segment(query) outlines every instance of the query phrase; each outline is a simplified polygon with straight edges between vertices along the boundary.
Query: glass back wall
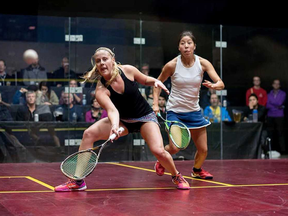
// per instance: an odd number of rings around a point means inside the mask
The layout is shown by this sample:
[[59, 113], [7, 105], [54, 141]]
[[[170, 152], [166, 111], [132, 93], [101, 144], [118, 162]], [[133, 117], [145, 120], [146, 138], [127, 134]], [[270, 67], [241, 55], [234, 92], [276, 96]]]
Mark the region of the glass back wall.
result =
[[[91, 58], [97, 48], [105, 46], [114, 51], [117, 63], [134, 65], [142, 72], [157, 78], [165, 64], [179, 55], [178, 44], [179, 34], [185, 30], [192, 31], [196, 38], [196, 47], [195, 54], [211, 62], [219, 76], [222, 67], [222, 78], [225, 84], [225, 92], [209, 91], [206, 87], [201, 86], [199, 103], [203, 114], [212, 124], [207, 128], [208, 148], [208, 159], [221, 159], [221, 151], [223, 159], [260, 158], [262, 153], [261, 140], [272, 138], [271, 147], [275, 149], [279, 148], [279, 142], [268, 128], [266, 135], [262, 136], [263, 129], [267, 128], [267, 119], [253, 123], [246, 107], [246, 92], [253, 84], [253, 76], [260, 76], [262, 86], [269, 94], [273, 79], [280, 79], [282, 89], [287, 92], [287, 64], [285, 60], [287, 56], [287, 29], [272, 29], [232, 26], [223, 26], [222, 38], [226, 45], [222, 49], [222, 57], [219, 48], [221, 25], [204, 25], [184, 23], [151, 21], [141, 20], [133, 20], [100, 18], [0, 15], [0, 58], [1, 92], [0, 139], [1, 147], [0, 162], [60, 162], [68, 155], [78, 150], [85, 129], [97, 121], [107, 116], [107, 112], [101, 108], [95, 99], [95, 91], [96, 83], [81, 83], [83, 74], [92, 69]], [[156, 160], [138, 132], [121, 138], [104, 150], [100, 161]], [[188, 148], [174, 155], [174, 159], [182, 159], [193, 160], [196, 149], [193, 139]], [[151, 106], [153, 102], [152, 89], [139, 85], [139, 90]], [[161, 120], [159, 120], [164, 143], [168, 145], [168, 138]], [[232, 110], [241, 113], [240, 123]], [[171, 82], [168, 78], [165, 84], [171, 90]], [[210, 96], [216, 92], [216, 97], [213, 102]], [[203, 79], [211, 80], [205, 72]], [[24, 52], [29, 50], [23, 59]]]

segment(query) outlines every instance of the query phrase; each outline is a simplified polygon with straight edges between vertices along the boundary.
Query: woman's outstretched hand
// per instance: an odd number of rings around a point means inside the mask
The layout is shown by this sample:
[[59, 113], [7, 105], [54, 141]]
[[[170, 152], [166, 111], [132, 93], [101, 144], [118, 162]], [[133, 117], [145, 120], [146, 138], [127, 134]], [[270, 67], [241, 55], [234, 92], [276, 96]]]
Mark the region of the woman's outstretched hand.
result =
[[154, 84], [155, 89], [156, 88], [160, 87], [161, 88], [169, 95], [170, 92], [169, 91], [166, 87], [160, 80], [156, 80]]

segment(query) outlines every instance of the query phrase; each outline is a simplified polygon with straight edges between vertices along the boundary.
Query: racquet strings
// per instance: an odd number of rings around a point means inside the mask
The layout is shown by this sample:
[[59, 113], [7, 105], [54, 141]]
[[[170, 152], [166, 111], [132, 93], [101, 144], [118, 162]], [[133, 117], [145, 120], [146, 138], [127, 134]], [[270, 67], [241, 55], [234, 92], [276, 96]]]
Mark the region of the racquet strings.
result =
[[93, 170], [96, 165], [97, 159], [97, 155], [94, 153], [90, 151], [86, 151], [88, 152], [83, 152], [73, 155], [66, 160], [62, 165], [62, 169], [65, 174], [70, 177], [74, 179], [80, 179], [84, 178], [93, 171]]
[[187, 147], [189, 145], [190, 141], [190, 133], [188, 129], [184, 126], [179, 123], [174, 123], [170, 126], [170, 130], [169, 133], [172, 140], [177, 147], [182, 149]]

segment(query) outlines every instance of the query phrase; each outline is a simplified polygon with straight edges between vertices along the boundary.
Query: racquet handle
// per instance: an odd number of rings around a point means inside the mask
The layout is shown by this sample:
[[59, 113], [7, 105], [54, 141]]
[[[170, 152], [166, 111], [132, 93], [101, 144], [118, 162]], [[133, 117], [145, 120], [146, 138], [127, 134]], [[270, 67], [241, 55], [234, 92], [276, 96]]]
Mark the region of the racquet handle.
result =
[[164, 121], [166, 121], [161, 115], [158, 111], [157, 116], [159, 117]]
[[[114, 140], [115, 139], [117, 135], [115, 133], [113, 134], [109, 137], [109, 140]], [[123, 132], [124, 130], [124, 128], [122, 127], [120, 127], [117, 132], [120, 133], [118, 132]]]

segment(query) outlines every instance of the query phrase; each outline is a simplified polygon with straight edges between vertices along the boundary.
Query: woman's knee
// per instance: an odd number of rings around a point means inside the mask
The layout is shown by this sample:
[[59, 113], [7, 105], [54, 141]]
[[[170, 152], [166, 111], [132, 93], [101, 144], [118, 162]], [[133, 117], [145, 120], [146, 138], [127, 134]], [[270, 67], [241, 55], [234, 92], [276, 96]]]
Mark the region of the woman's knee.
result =
[[170, 150], [168, 152], [171, 154], [175, 154], [179, 152], [181, 150], [175, 146], [172, 142], [171, 140], [169, 143], [170, 144], [166, 146], [168, 147], [165, 146], [166, 151], [168, 149]]
[[91, 130], [89, 128], [85, 130], [83, 134], [83, 139], [91, 138], [92, 134]]
[[158, 149], [152, 149], [151, 151], [154, 156], [158, 159], [158, 158], [162, 158], [166, 157], [167, 152], [166, 152], [164, 148], [160, 148]]
[[91, 141], [89, 142], [94, 141], [92, 142], [97, 141], [98, 134], [97, 136], [97, 130], [93, 130], [89, 128], [85, 130], [83, 134], [83, 140], [88, 140]]
[[202, 147], [197, 149], [198, 154], [205, 155], [209, 154], [208, 153], [208, 148], [206, 147]]

